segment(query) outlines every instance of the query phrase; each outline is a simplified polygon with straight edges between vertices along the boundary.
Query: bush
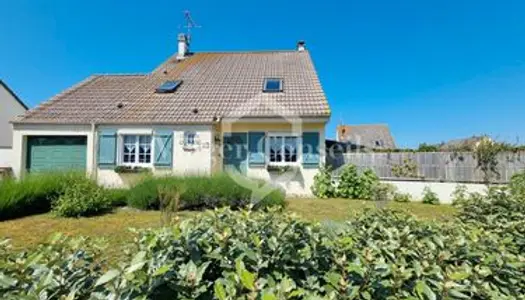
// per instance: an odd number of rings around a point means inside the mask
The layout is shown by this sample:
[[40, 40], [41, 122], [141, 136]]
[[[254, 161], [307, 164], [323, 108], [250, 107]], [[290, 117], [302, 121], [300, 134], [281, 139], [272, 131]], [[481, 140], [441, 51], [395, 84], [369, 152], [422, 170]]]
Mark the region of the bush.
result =
[[112, 209], [111, 200], [103, 188], [98, 186], [96, 182], [88, 181], [80, 181], [66, 188], [65, 193], [52, 203], [52, 212], [56, 215], [62, 217], [72, 217], [91, 216], [107, 212]]
[[36, 214], [50, 212], [52, 202], [60, 196], [64, 194], [66, 188], [78, 182], [89, 181], [84, 174], [78, 173], [37, 173], [35, 174], [29, 174], [20, 180], [10, 179], [0, 180], [0, 220], [4, 220], [14, 218]]
[[338, 185], [337, 184], [336, 194], [338, 197], [345, 198], [367, 200], [372, 200], [374, 193], [374, 189], [379, 183], [379, 179], [375, 173], [371, 169], [367, 169], [361, 174], [358, 173], [356, 166], [350, 164], [344, 167], [341, 173]]
[[438, 197], [436, 193], [431, 190], [429, 186], [425, 187], [423, 193], [423, 197], [422, 202], [426, 204], [438, 205], [440, 202]]
[[389, 201], [393, 200], [396, 193], [396, 188], [394, 185], [386, 183], [376, 183], [372, 188], [372, 195], [371, 199], [375, 201]]
[[341, 173], [339, 178], [339, 182], [337, 186], [336, 193], [337, 196], [343, 198], [349, 198], [356, 199], [358, 194], [357, 190], [360, 183], [360, 178], [356, 166], [351, 164], [347, 164], [343, 169]]
[[333, 198], [336, 194], [336, 190], [334, 186], [334, 182], [332, 176], [332, 170], [330, 166], [323, 166], [315, 176], [313, 185], [311, 187], [312, 192], [316, 197], [321, 198]]
[[522, 171], [522, 172], [514, 174], [511, 178], [509, 185], [510, 193], [515, 197], [522, 198], [520, 199], [525, 199], [525, 171]]
[[[485, 220], [477, 214], [467, 214], [451, 223], [423, 222], [403, 213], [390, 210], [370, 211], [344, 224], [328, 227], [274, 211], [266, 212], [219, 210], [207, 212], [167, 228], [142, 231], [133, 246], [129, 247], [131, 256], [108, 267], [102, 275], [99, 260], [92, 252], [98, 249], [80, 242], [77, 247], [55, 246], [47, 252], [40, 251], [20, 254], [0, 251], [3, 264], [0, 273], [0, 297], [7, 299], [45, 298], [64, 299], [71, 293], [81, 299], [364, 299], [521, 299], [525, 292], [525, 272], [523, 252], [518, 243], [525, 219], [523, 204], [496, 190], [491, 195], [483, 196], [483, 203], [472, 202], [467, 204], [465, 213], [481, 204], [481, 211], [489, 214]], [[497, 222], [505, 222], [506, 227], [491, 220], [492, 212], [486, 203], [499, 202]], [[517, 212], [516, 219], [506, 220], [503, 215]], [[485, 226], [481, 231], [478, 224]]]
[[404, 203], [413, 201], [411, 194], [407, 193], [395, 193], [393, 199], [396, 202], [400, 202]]
[[129, 194], [129, 189], [123, 188], [106, 188], [105, 191], [110, 203], [111, 203], [111, 206], [116, 207], [126, 206], [127, 204], [128, 199], [130, 192]]
[[455, 188], [451, 195], [452, 201], [452, 205], [457, 206], [466, 201], [467, 197], [468, 197], [467, 186], [463, 184], [457, 184]]
[[[138, 183], [130, 190], [128, 204], [133, 207], [146, 210], [151, 209], [155, 210], [159, 209], [160, 202], [159, 191], [159, 186], [179, 191], [180, 195], [179, 204], [180, 209], [197, 210], [219, 207], [228, 206], [235, 209], [246, 207], [253, 204], [255, 208], [263, 208], [273, 206], [285, 206], [285, 195], [283, 191], [275, 189], [260, 199], [256, 202], [252, 204], [252, 190], [242, 186], [235, 182], [232, 178], [225, 174], [219, 174], [212, 176], [167, 177], [150, 177]], [[259, 185], [264, 183], [255, 181]]]

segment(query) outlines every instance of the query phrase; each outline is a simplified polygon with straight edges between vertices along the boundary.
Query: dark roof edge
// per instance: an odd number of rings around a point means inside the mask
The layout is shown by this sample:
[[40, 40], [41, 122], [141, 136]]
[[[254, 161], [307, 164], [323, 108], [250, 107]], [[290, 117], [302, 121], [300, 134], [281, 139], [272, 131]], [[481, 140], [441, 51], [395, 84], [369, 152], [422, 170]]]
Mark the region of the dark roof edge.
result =
[[29, 110], [29, 108], [17, 95], [14, 91], [9, 88], [9, 86], [0, 79], [0, 85], [4, 87], [8, 92], [8, 93], [12, 95], [15, 100], [23, 107], [27, 110]]

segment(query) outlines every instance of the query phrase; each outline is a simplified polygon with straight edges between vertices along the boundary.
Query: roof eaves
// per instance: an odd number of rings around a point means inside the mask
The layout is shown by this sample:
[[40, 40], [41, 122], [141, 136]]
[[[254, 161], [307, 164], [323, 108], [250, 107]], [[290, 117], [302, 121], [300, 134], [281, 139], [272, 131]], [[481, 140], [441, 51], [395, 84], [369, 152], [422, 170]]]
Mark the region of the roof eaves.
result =
[[7, 91], [7, 92], [11, 94], [16, 101], [26, 110], [29, 110], [29, 108], [17, 95], [14, 91], [9, 88], [9, 86], [0, 79], [0, 85], [4, 87]]

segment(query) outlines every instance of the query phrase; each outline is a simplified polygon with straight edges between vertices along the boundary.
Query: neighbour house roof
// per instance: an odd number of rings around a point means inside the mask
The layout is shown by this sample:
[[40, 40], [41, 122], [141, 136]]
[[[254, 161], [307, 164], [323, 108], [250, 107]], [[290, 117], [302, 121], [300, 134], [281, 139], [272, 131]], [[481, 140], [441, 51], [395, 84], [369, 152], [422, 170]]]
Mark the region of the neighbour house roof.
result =
[[487, 137], [481, 136], [472, 136], [472, 137], [456, 139], [450, 140], [447, 142], [442, 143], [439, 147], [441, 151], [456, 151], [472, 149], [481, 141]]
[[14, 99], [26, 110], [28, 110], [29, 109], [25, 103], [9, 88], [7, 84], [5, 84], [0, 78], [0, 86], [4, 88], [9, 94], [11, 94]]
[[[308, 51], [263, 51], [251, 52], [195, 53], [180, 61], [174, 55], [149, 74], [116, 75], [94, 75], [55, 96], [15, 121], [23, 123], [139, 123], [212, 123], [215, 119], [226, 116], [243, 117], [277, 117], [286, 114], [303, 117], [328, 117], [330, 113], [329, 107], [312, 62]], [[263, 83], [265, 78], [279, 78], [283, 80], [284, 89], [283, 93], [263, 93]], [[174, 93], [155, 93], [156, 89], [165, 82], [182, 80]]]
[[337, 127], [337, 136], [339, 141], [350, 143], [372, 149], [394, 149], [396, 148], [394, 139], [387, 124], [368, 124], [366, 125], [341, 125]]

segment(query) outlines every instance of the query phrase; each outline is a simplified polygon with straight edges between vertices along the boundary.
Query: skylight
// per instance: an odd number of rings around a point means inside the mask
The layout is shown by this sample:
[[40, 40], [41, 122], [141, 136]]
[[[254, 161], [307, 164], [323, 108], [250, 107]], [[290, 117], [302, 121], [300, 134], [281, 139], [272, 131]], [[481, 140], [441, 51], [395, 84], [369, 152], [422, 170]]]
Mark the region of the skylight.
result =
[[283, 90], [283, 80], [279, 78], [266, 78], [264, 82], [263, 91], [266, 92], [272, 93], [273, 92], [282, 92]]
[[172, 93], [179, 87], [182, 82], [181, 80], [177, 80], [175, 81], [167, 81], [165, 82], [160, 86], [156, 89], [157, 94], [158, 93]]

